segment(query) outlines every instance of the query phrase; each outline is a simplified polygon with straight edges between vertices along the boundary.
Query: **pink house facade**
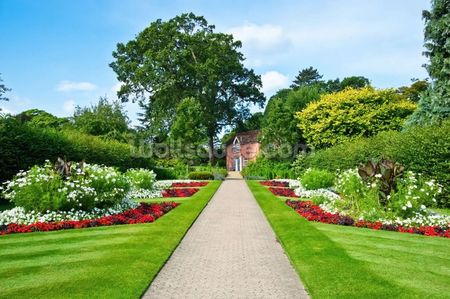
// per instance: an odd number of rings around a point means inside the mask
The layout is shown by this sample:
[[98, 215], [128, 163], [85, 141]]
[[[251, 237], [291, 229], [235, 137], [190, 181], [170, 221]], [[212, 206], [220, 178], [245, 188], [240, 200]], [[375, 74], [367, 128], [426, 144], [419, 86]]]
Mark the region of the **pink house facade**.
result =
[[251, 161], [255, 160], [259, 152], [260, 148], [260, 144], [258, 141], [259, 130], [255, 130], [246, 132], [238, 133], [232, 138], [231, 138], [227, 144], [226, 151], [226, 165], [228, 171], [240, 171]]

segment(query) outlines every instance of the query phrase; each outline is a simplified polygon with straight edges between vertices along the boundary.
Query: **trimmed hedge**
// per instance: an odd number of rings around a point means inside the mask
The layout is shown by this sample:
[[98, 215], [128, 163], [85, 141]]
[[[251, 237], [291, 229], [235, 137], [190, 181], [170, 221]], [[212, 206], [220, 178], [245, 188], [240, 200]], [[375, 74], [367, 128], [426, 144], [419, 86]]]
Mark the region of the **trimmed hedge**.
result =
[[300, 156], [295, 163], [296, 172], [300, 173], [308, 168], [315, 168], [326, 169], [332, 171], [339, 169], [346, 169], [355, 167], [368, 160], [373, 159], [377, 160], [385, 158], [397, 161], [404, 165], [407, 169], [424, 175], [430, 178], [435, 179], [444, 186], [443, 191], [439, 199], [442, 206], [450, 206], [450, 120], [437, 126], [419, 127], [414, 127], [405, 132], [383, 132], [373, 137], [356, 140], [337, 145], [327, 149], [320, 150], [306, 156]]
[[212, 172], [206, 171], [196, 171], [198, 172], [193, 172], [189, 173], [188, 178], [188, 179], [197, 180], [213, 180], [214, 178], [214, 176]]
[[10, 117], [4, 117], [0, 119], [0, 182], [11, 178], [20, 170], [27, 170], [32, 166], [38, 164], [43, 164], [46, 160], [55, 161], [57, 157], [62, 157], [72, 161], [79, 161], [83, 160], [89, 163], [103, 164], [116, 167], [123, 171], [129, 168], [146, 168], [150, 169], [154, 168], [154, 164], [153, 159], [133, 156], [134, 148], [130, 145], [116, 141], [104, 140], [98, 137], [93, 136], [74, 131], [60, 131], [53, 129], [42, 129], [22, 124]]

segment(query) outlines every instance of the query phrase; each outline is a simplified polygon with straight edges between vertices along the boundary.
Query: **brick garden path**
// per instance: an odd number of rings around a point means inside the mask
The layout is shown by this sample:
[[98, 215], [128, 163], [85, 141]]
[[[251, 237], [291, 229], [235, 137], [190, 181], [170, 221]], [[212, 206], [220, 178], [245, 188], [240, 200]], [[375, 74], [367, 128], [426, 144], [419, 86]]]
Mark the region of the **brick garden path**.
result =
[[157, 276], [143, 298], [308, 298], [308, 295], [280, 245], [277, 241], [274, 233], [242, 177], [238, 174], [232, 173], [222, 184], [207, 206], [188, 232], [165, 266]]

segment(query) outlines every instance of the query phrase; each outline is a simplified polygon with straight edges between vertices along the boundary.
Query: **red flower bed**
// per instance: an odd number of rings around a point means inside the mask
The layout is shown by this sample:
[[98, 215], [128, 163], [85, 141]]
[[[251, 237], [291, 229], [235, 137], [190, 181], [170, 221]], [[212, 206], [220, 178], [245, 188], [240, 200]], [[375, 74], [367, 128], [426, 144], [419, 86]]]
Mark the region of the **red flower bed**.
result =
[[203, 187], [207, 185], [209, 183], [207, 182], [174, 182], [171, 187], [174, 188], [194, 187]]
[[97, 219], [73, 221], [49, 222], [48, 223], [40, 222], [28, 225], [22, 224], [10, 224], [0, 228], [0, 235], [3, 235], [15, 233], [25, 233], [41, 231], [51, 231], [67, 229], [76, 229], [81, 228], [127, 224], [146, 223], [153, 222], [160, 217], [179, 205], [179, 203], [171, 202], [165, 202], [163, 203], [141, 203], [137, 208], [128, 210], [122, 213], [103, 217]]
[[288, 188], [270, 187], [269, 186], [269, 191], [271, 191], [274, 195], [278, 196], [289, 197], [293, 197], [297, 198], [298, 197], [292, 189]]
[[184, 188], [182, 189], [167, 189], [162, 191], [162, 196], [165, 197], [189, 197], [199, 191], [199, 189], [197, 188]]
[[396, 225], [384, 224], [380, 222], [356, 221], [350, 217], [342, 215], [325, 212], [323, 209], [309, 201], [297, 201], [287, 200], [286, 204], [295, 210], [299, 214], [309, 221], [314, 221], [318, 222], [348, 226], [362, 227], [377, 230], [383, 230], [394, 231], [417, 234], [429, 236], [437, 236], [450, 238], [450, 229], [446, 230], [440, 227], [436, 226], [406, 227]]
[[279, 187], [289, 187], [289, 183], [288, 182], [278, 181], [272, 181], [268, 180], [270, 181], [261, 181], [260, 184], [264, 186]]

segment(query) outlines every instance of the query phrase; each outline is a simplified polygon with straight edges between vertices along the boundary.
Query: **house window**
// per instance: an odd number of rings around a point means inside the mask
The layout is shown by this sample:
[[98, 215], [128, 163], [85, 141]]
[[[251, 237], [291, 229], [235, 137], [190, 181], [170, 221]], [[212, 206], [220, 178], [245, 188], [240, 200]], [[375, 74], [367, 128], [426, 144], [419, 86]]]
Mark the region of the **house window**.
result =
[[232, 147], [233, 153], [239, 153], [240, 151], [240, 144], [238, 139], [236, 137], [234, 141], [233, 140], [233, 145]]
[[243, 167], [247, 166], [248, 162], [248, 159], [243, 159]]

